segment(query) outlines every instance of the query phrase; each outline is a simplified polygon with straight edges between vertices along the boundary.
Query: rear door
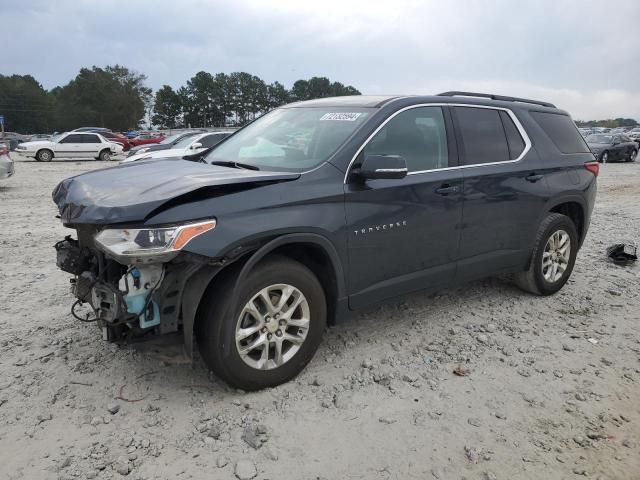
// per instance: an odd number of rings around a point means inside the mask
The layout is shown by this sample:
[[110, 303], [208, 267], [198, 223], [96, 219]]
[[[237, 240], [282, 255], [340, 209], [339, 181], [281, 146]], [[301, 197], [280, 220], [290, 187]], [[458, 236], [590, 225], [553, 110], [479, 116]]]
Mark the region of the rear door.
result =
[[457, 106], [452, 108], [461, 163], [464, 167], [463, 213], [458, 276], [460, 280], [469, 280], [524, 264], [528, 255], [528, 248], [537, 228], [536, 222], [547, 201], [549, 193], [544, 170], [535, 152], [531, 149], [529, 140], [514, 114], [510, 110], [481, 106]]
[[87, 158], [93, 158], [98, 156], [99, 151], [103, 146], [102, 142], [99, 136], [95, 134], [83, 134], [83, 142], [81, 148], [82, 155]]
[[361, 149], [352, 167], [357, 168], [367, 154], [401, 155], [407, 163], [409, 173], [405, 178], [396, 180], [382, 179], [364, 181], [348, 177], [345, 187], [345, 204], [348, 229], [348, 277], [351, 308], [355, 309], [412, 291], [446, 287], [454, 278], [462, 211], [461, 193], [462, 187], [462, 171], [455, 168], [457, 160], [456, 146], [451, 135], [452, 128], [447, 110], [438, 106], [416, 106], [397, 113], [375, 133]]

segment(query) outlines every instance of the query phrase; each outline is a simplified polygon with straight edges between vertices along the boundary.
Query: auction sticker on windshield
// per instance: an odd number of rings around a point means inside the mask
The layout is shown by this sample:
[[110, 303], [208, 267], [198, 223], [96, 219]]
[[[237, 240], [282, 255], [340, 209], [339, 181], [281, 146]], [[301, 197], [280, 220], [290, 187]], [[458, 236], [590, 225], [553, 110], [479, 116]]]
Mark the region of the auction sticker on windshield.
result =
[[322, 121], [330, 120], [337, 121], [355, 121], [362, 113], [350, 112], [342, 112], [340, 113], [327, 113], [323, 115], [320, 119]]

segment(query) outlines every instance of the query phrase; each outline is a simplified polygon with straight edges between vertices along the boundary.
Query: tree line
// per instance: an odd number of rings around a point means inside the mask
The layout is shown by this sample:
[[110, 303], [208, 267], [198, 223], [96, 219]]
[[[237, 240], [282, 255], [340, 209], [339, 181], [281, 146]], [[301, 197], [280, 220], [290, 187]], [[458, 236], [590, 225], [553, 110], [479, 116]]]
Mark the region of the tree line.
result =
[[638, 126], [638, 122], [634, 119], [628, 118], [614, 118], [616, 119], [596, 120], [584, 121], [576, 120], [575, 124], [579, 127], [604, 127], [608, 128], [625, 127], [633, 127]]
[[276, 107], [294, 101], [333, 96], [361, 94], [355, 87], [321, 77], [297, 80], [289, 90], [279, 82], [268, 83], [256, 76], [245, 72], [219, 73], [198, 72], [182, 86], [175, 90], [166, 84], [154, 93], [146, 84], [146, 76], [120, 65], [103, 67], [82, 68], [76, 77], [67, 84], [47, 90], [31, 75], [0, 76], [0, 115], [4, 116], [5, 130], [26, 133], [49, 133], [53, 131], [65, 131], [84, 126], [106, 127], [116, 131], [125, 131], [143, 126], [146, 118], [159, 128], [240, 126]]

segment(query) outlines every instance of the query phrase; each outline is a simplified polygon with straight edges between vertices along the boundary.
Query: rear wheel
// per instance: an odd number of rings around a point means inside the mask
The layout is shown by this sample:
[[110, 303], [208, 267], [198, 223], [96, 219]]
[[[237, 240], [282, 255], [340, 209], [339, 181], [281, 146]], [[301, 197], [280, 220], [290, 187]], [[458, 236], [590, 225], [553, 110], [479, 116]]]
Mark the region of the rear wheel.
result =
[[230, 279], [218, 291], [210, 291], [201, 308], [196, 332], [199, 348], [204, 361], [215, 374], [233, 386], [247, 390], [255, 390], [275, 386], [285, 382], [297, 375], [312, 358], [320, 343], [326, 324], [326, 303], [323, 289], [315, 275], [306, 266], [285, 257], [273, 257], [258, 264], [239, 288], [236, 297], [237, 301], [232, 303], [232, 290], [236, 278]]
[[106, 150], [101, 151], [99, 155], [99, 160], [104, 161], [110, 161], [111, 159], [111, 153], [110, 151], [105, 149]]
[[36, 155], [36, 160], [42, 162], [47, 162], [51, 161], [53, 157], [53, 153], [49, 150], [45, 149], [38, 151]]
[[560, 290], [568, 280], [574, 267], [579, 241], [577, 231], [574, 224], [570, 218], [564, 215], [550, 212], [540, 225], [536, 238], [528, 270], [514, 274], [515, 283], [523, 290], [538, 295], [551, 295]]
[[628, 160], [629, 162], [633, 162], [636, 160], [638, 151], [634, 149], [634, 151], [633, 149], [629, 155]]
[[609, 153], [606, 151], [605, 151], [601, 154], [600, 158], [600, 162], [604, 163], [608, 163], [609, 159]]

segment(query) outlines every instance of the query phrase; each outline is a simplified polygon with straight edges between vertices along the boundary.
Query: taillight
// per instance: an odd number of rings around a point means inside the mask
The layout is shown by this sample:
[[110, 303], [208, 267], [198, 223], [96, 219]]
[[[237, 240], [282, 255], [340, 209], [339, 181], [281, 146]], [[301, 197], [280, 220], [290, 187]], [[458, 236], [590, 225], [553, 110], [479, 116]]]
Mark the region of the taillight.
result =
[[592, 162], [586, 162], [584, 165], [586, 169], [592, 173], [597, 177], [599, 173], [599, 164], [596, 160]]
[[8, 155], [9, 153], [9, 149], [4, 145], [0, 145], [0, 155]]

